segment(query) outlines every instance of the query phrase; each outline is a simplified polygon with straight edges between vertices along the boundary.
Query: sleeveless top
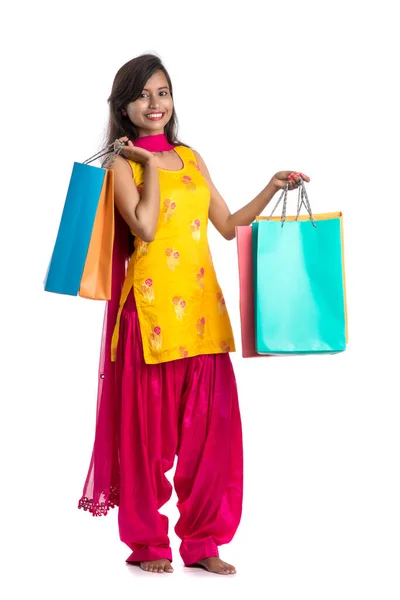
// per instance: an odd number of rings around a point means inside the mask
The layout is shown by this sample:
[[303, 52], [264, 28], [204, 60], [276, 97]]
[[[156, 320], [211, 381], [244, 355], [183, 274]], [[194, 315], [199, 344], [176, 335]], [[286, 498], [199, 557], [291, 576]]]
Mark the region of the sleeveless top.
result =
[[[120, 305], [112, 341], [111, 358], [115, 362], [121, 312], [129, 293], [133, 289], [140, 326], [145, 363], [155, 364], [203, 354], [215, 354], [235, 351], [235, 345], [230, 321], [222, 291], [218, 283], [212, 260], [207, 237], [210, 192], [206, 181], [202, 175], [193, 151], [189, 148], [178, 146], [174, 149], [182, 160], [183, 169], [175, 171], [158, 169], [160, 184], [160, 212], [154, 240], [148, 243], [135, 236], [134, 251], [130, 259], [120, 301]], [[130, 161], [133, 176], [140, 195], [143, 191], [144, 166]]]

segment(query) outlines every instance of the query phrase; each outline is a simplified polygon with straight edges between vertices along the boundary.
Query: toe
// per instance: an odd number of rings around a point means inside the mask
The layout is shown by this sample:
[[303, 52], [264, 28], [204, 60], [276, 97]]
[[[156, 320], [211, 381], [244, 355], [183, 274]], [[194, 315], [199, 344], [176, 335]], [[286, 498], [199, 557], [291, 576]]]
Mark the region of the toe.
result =
[[236, 572], [236, 570], [234, 566], [227, 563], [223, 563], [223, 573], [226, 574], [235, 574]]

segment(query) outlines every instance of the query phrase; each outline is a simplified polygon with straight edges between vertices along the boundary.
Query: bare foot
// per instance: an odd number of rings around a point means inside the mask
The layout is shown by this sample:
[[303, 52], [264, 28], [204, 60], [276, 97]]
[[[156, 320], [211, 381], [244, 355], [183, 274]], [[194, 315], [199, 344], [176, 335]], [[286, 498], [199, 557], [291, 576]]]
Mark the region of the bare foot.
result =
[[202, 567], [208, 571], [214, 573], [224, 575], [228, 575], [237, 573], [235, 567], [223, 561], [217, 557], [212, 557], [199, 561], [193, 565], [189, 565], [193, 567], [198, 567], [198, 566]]
[[142, 570], [155, 573], [172, 573], [173, 569], [171, 563], [168, 559], [162, 559], [158, 560], [150, 561], [139, 563]]

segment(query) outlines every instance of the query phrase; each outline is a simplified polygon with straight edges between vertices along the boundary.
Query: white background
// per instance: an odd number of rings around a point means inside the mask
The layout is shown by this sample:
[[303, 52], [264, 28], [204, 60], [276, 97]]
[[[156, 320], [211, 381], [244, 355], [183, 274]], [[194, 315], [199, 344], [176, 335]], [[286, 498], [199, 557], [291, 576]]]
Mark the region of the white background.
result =
[[[1, 430], [2, 487], [1, 535], [4, 598], [94, 598], [101, 600], [141, 597], [194, 598], [230, 596], [277, 600], [400, 599], [399, 368], [399, 152], [398, 35], [393, 1], [286, 2], [145, 1], [20, 2], [7, 5], [1, 17], [2, 107], [1, 329], [2, 351]], [[107, 117], [107, 100], [115, 73], [126, 61], [148, 50], [160, 54], [173, 80], [181, 138], [202, 154], [218, 188], [233, 211], [250, 201], [279, 169], [295, 169], [311, 176], [308, 192], [314, 212], [342, 210], [344, 215], [350, 342], [347, 352], [338, 356], [245, 360], [241, 358], [236, 247], [209, 231], [213, 255], [235, 329], [238, 351], [233, 357], [239, 386], [245, 443], [245, 488], [243, 520], [233, 543], [221, 549], [221, 556], [237, 566], [237, 576], [225, 577], [184, 569], [177, 551], [179, 544], [172, 529], [175, 575], [149, 575], [124, 563], [130, 551], [119, 541], [116, 509], [104, 519], [77, 510], [93, 444], [98, 358], [104, 304], [44, 293], [42, 284], [57, 231], [73, 161], [81, 161], [98, 150]], [[175, 523], [177, 515], [174, 496], [165, 511]]]

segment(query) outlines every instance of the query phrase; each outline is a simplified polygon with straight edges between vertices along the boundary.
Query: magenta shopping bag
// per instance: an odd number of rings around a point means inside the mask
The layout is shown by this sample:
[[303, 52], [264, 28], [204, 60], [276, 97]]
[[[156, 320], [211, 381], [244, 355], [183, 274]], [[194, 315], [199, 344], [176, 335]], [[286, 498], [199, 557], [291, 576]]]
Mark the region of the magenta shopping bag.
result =
[[242, 355], [244, 358], [261, 356], [256, 352], [255, 335], [254, 304], [253, 262], [252, 255], [252, 226], [241, 226], [236, 228], [236, 235], [238, 254], [239, 276], [240, 309], [241, 331]]

